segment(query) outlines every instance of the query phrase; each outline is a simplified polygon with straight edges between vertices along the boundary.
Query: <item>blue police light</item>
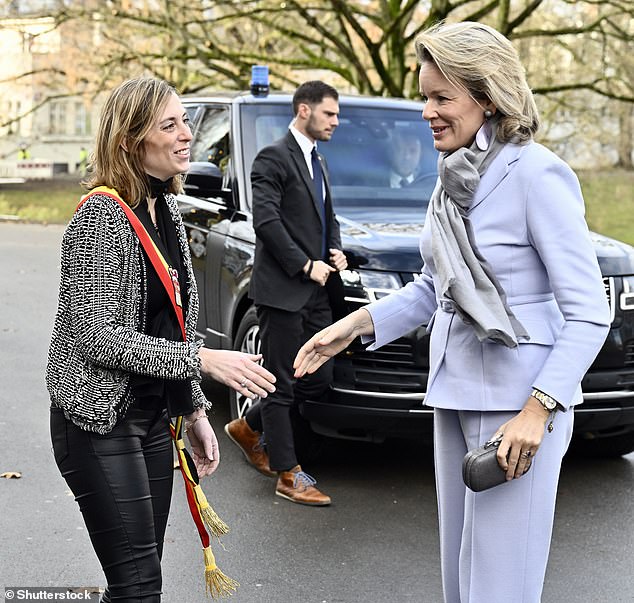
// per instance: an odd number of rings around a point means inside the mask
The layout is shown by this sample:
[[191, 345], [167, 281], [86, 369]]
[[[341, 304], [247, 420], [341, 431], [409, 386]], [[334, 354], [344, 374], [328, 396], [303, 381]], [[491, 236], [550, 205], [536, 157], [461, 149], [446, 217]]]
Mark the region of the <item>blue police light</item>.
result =
[[258, 65], [253, 65], [251, 69], [251, 82], [250, 87], [252, 96], [267, 96], [269, 91], [269, 73], [268, 66]]

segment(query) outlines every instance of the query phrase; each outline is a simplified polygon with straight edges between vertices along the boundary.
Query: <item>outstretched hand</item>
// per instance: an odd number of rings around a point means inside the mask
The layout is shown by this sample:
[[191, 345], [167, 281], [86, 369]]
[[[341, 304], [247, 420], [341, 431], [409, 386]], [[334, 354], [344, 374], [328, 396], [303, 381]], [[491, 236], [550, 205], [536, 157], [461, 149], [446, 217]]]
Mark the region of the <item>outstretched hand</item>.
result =
[[275, 390], [274, 384], [276, 380], [275, 376], [258, 363], [262, 360], [262, 355], [249, 354], [237, 351], [225, 350], [215, 350], [202, 347], [199, 352], [202, 373], [221, 383], [230, 387], [246, 397], [253, 399], [260, 397], [266, 397]]
[[364, 308], [354, 312], [317, 333], [301, 347], [293, 364], [295, 378], [314, 373], [323, 364], [347, 347], [358, 335], [373, 333], [373, 325], [370, 315]]

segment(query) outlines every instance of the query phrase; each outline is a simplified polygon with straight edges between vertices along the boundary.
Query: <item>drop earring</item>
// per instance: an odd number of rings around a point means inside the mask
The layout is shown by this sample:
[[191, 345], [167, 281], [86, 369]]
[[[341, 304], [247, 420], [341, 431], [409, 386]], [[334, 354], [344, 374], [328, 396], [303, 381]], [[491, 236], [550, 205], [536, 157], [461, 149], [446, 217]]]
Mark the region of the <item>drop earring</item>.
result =
[[487, 109], [487, 110], [484, 111], [484, 115], [486, 119], [490, 119], [493, 115], [492, 111]]

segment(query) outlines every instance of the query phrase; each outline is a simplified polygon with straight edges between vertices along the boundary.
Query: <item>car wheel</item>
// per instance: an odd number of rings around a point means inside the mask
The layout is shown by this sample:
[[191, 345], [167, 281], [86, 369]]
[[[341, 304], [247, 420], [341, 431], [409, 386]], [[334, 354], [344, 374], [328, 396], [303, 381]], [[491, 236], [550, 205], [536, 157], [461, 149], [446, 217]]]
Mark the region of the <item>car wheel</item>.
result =
[[[260, 354], [261, 344], [259, 334], [259, 327], [255, 308], [251, 307], [245, 314], [240, 323], [234, 341], [234, 349], [243, 352], [251, 354]], [[243, 417], [249, 409], [259, 398], [253, 400], [234, 390], [230, 389], [229, 401], [230, 405], [231, 420]]]
[[[308, 422], [300, 416], [296, 409], [292, 410], [291, 417], [295, 439], [295, 447], [297, 456], [300, 463], [316, 460], [320, 455], [324, 446], [324, 437], [313, 432]], [[251, 354], [261, 354], [261, 343], [259, 333], [259, 326], [255, 308], [251, 307], [245, 314], [239, 325], [234, 342], [234, 349]], [[251, 407], [259, 398], [252, 400], [230, 388], [229, 402], [232, 420], [244, 416]]]
[[623, 433], [613, 434], [600, 433], [585, 434], [573, 437], [571, 444], [571, 451], [575, 454], [588, 458], [613, 458], [625, 455], [634, 451], [634, 430], [630, 430]]

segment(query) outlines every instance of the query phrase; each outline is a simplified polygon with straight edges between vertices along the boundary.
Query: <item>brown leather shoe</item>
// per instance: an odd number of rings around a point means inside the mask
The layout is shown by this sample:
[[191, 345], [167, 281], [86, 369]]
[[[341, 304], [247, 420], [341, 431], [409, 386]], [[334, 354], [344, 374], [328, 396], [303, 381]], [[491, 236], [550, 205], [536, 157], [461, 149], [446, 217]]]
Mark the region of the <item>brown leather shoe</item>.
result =
[[315, 488], [316, 480], [301, 470], [301, 466], [298, 465], [288, 471], [279, 472], [279, 475], [276, 488], [276, 495], [296, 503], [314, 506], [326, 506], [331, 504], [331, 498]]
[[228, 437], [240, 448], [248, 462], [264, 475], [274, 477], [278, 474], [270, 469], [269, 458], [263, 447], [262, 439], [260, 433], [251, 429], [247, 423], [244, 417], [232, 421], [224, 426], [224, 430]]

